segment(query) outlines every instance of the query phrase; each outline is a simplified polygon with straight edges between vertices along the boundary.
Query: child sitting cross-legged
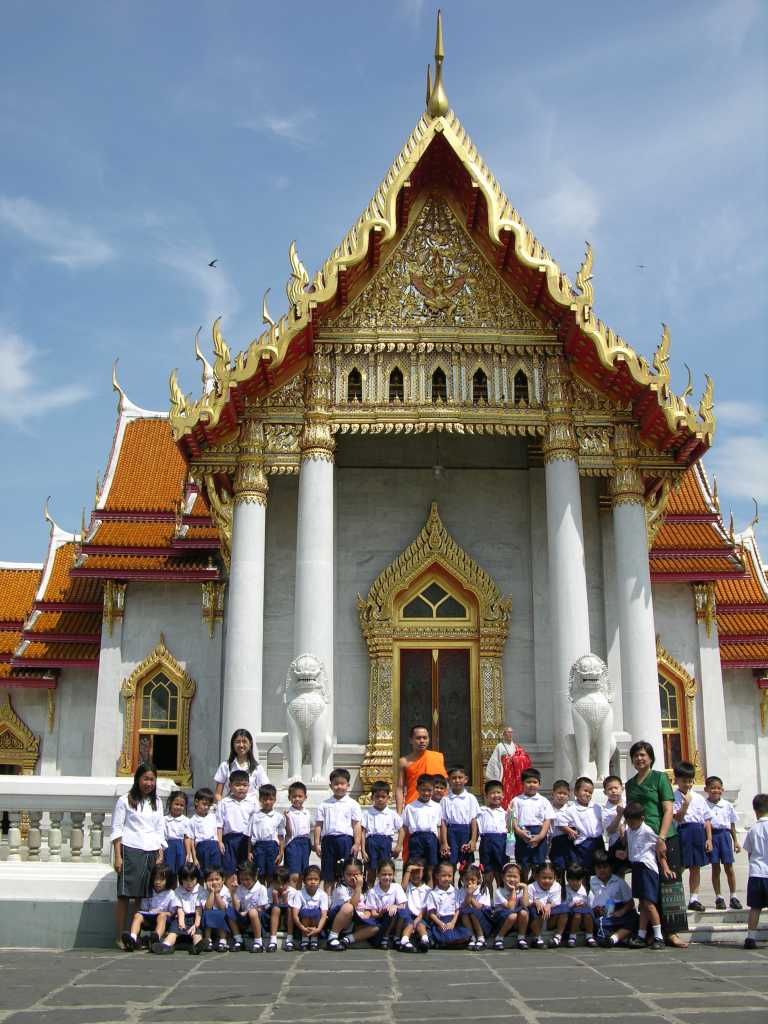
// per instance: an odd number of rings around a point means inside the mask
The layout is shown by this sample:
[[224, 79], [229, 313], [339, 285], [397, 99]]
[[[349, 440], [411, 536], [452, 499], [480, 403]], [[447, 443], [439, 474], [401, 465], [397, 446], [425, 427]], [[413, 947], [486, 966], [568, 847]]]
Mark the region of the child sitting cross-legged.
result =
[[363, 907], [358, 910], [359, 919], [367, 922], [353, 932], [355, 941], [366, 940], [382, 949], [388, 949], [390, 942], [390, 935], [396, 922], [398, 911], [406, 907], [406, 896], [401, 886], [395, 882], [395, 863], [391, 860], [384, 860], [379, 866], [375, 885], [366, 894], [363, 901]]
[[581, 863], [575, 863], [566, 868], [566, 884], [562, 892], [563, 902], [560, 908], [553, 908], [551, 915], [555, 931], [549, 942], [550, 947], [557, 948], [564, 939], [566, 947], [576, 946], [576, 935], [581, 926], [584, 930], [588, 947], [597, 945], [594, 935], [594, 920], [589, 904], [589, 898], [585, 886], [588, 871]]
[[356, 940], [352, 930], [354, 924], [367, 925], [367, 920], [358, 916], [358, 910], [364, 910], [364, 898], [365, 884], [362, 864], [355, 858], [348, 858], [342, 865], [341, 877], [331, 894], [328, 916], [328, 939], [326, 945], [327, 951], [342, 952]]
[[195, 955], [200, 954], [203, 942], [201, 924], [202, 913], [201, 890], [198, 880], [198, 873], [193, 864], [189, 863], [181, 868], [178, 877], [179, 884], [175, 890], [176, 914], [173, 918], [163, 939], [152, 944], [151, 952], [157, 954], [170, 954], [174, 952], [178, 940], [190, 941], [189, 953]]
[[659, 950], [664, 948], [659, 908], [660, 900], [660, 870], [664, 872], [665, 877], [674, 878], [674, 873], [670, 871], [665, 855], [657, 853], [659, 836], [645, 823], [643, 805], [631, 801], [625, 808], [624, 817], [626, 828], [628, 859], [632, 867], [632, 896], [639, 900], [640, 914], [639, 926], [636, 936], [628, 941], [631, 948], [644, 948], [647, 944], [646, 940], [648, 924], [653, 928], [652, 949]]
[[505, 936], [514, 928], [517, 932], [517, 948], [527, 950], [528, 944], [525, 937], [528, 929], [529, 919], [528, 903], [529, 905], [528, 887], [522, 883], [519, 866], [511, 862], [504, 865], [502, 869], [502, 877], [503, 885], [497, 888], [494, 895], [493, 912], [495, 920], [500, 922], [493, 946], [497, 950], [503, 950]]
[[[423, 862], [417, 859], [411, 859], [405, 866], [402, 882], [406, 897], [406, 907], [398, 911], [399, 924], [395, 927], [400, 931], [400, 942], [399, 947], [402, 952], [411, 953], [418, 951], [429, 952], [429, 934], [424, 918], [424, 908], [429, 889], [424, 881], [425, 869]], [[413, 944], [411, 939], [414, 934], [418, 937], [418, 944]]]
[[425, 903], [425, 913], [430, 925], [431, 938], [436, 946], [445, 948], [463, 946], [467, 946], [473, 934], [459, 923], [461, 911], [462, 896], [452, 883], [454, 872], [452, 864], [443, 862], [438, 865], [434, 873], [435, 886], [428, 894]]
[[550, 861], [545, 861], [541, 864], [537, 865], [533, 881], [528, 885], [528, 901], [530, 921], [530, 931], [533, 937], [531, 947], [535, 949], [544, 949], [546, 945], [541, 935], [542, 926], [549, 924], [551, 917], [563, 912], [562, 891], [560, 884], [556, 881], [554, 868]]
[[243, 934], [249, 931], [254, 935], [248, 950], [253, 953], [259, 953], [263, 950], [261, 920], [261, 911], [269, 904], [266, 887], [258, 881], [255, 866], [252, 862], [245, 862], [238, 866], [237, 877], [238, 883], [231, 895], [232, 905], [228, 915], [233, 936], [232, 951], [240, 951], [243, 947]]
[[300, 951], [310, 950], [315, 951], [319, 949], [319, 937], [324, 929], [328, 913], [328, 896], [321, 888], [321, 869], [311, 864], [304, 872], [302, 888], [293, 893], [291, 900], [294, 937], [300, 936]]
[[138, 912], [134, 914], [130, 929], [121, 936], [124, 949], [130, 952], [138, 948], [142, 930], [148, 930], [152, 933], [149, 940], [150, 946], [161, 941], [165, 933], [168, 922], [175, 914], [177, 905], [173, 890], [176, 879], [172, 871], [165, 864], [156, 864], [152, 869], [149, 880], [151, 891], [150, 895], [141, 899]]
[[590, 881], [590, 905], [595, 921], [596, 936], [600, 945], [609, 948], [615, 947], [629, 939], [637, 927], [638, 920], [631, 889], [621, 877], [613, 873], [610, 854], [599, 850], [594, 855], [594, 874]]
[[490, 916], [491, 906], [490, 893], [485, 883], [482, 870], [478, 866], [470, 865], [464, 871], [461, 876], [461, 891], [463, 895], [461, 907], [461, 920], [464, 927], [468, 928], [472, 935], [470, 939], [468, 948], [473, 951], [480, 951], [486, 947], [486, 939], [490, 934], [492, 927]]
[[227, 917], [232, 901], [230, 893], [224, 884], [224, 877], [221, 869], [210, 867], [205, 875], [205, 884], [206, 890], [205, 897], [202, 907], [202, 922], [204, 941], [202, 952], [211, 952], [215, 948], [217, 952], [227, 952], [229, 948], [228, 938], [230, 931]]
[[291, 885], [292, 874], [288, 868], [282, 867], [276, 870], [271, 886], [267, 890], [267, 905], [261, 912], [262, 933], [266, 932], [269, 936], [266, 952], [271, 953], [277, 951], [277, 934], [282, 920], [284, 924], [284, 933], [283, 950], [292, 951], [294, 946], [293, 939], [293, 924], [290, 901], [296, 890]]

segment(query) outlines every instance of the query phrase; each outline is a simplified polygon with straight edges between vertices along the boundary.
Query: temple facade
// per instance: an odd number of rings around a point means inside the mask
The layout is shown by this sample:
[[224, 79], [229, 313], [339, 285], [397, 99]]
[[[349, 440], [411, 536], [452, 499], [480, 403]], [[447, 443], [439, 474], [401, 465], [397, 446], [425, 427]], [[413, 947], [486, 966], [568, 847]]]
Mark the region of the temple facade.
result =
[[[291, 243], [286, 315], [274, 321], [265, 303], [262, 335], [234, 357], [217, 320], [210, 362], [195, 342], [203, 377], [199, 399], [183, 395], [172, 373], [170, 411], [150, 412], [131, 403], [113, 375], [118, 401], [117, 423], [103, 478], [79, 532], [69, 534], [50, 519], [50, 545], [41, 565], [0, 564], [0, 771], [76, 776], [130, 774], [143, 758], [185, 787], [208, 785], [234, 728], [249, 728], [271, 778], [281, 784], [288, 777], [290, 713], [307, 735], [303, 774], [322, 776], [333, 765], [351, 768], [357, 789], [393, 775], [411, 723], [427, 722], [448, 761], [470, 765], [475, 788], [504, 723], [510, 723], [548, 782], [586, 762], [598, 770], [575, 725], [573, 663], [590, 652], [608, 666], [601, 686], [612, 713], [612, 764], [621, 771], [631, 739], [648, 739], [667, 766], [683, 758], [721, 777], [741, 808], [768, 785], [768, 585], [752, 531], [727, 528], [701, 462], [715, 435], [712, 380], [695, 408], [672, 391], [666, 326], [650, 363], [596, 316], [591, 248], [572, 284], [503, 193], [445, 99], [439, 37], [434, 82], [428, 83], [427, 108], [357, 222], [311, 280]], [[311, 733], [322, 727], [329, 743], [313, 758]], [[291, 664], [311, 654], [323, 677]]]

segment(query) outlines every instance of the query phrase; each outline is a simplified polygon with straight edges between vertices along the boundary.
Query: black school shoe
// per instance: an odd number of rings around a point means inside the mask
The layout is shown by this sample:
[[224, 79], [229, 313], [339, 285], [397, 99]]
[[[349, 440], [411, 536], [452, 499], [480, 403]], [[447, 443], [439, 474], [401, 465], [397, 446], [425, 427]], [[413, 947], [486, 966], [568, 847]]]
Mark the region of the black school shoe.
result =
[[173, 954], [176, 949], [172, 946], [167, 945], [161, 942], [153, 942], [150, 948], [151, 953], [161, 955]]
[[734, 896], [732, 896], [729, 903], [730, 909], [735, 910], [743, 910], [743, 906], [739, 899]]
[[138, 948], [138, 944], [132, 935], [130, 931], [125, 931], [121, 933], [121, 942], [122, 942], [124, 951], [129, 952], [133, 952]]
[[743, 948], [746, 949], [753, 950], [757, 949], [757, 943], [755, 939], [748, 937], [744, 941]]

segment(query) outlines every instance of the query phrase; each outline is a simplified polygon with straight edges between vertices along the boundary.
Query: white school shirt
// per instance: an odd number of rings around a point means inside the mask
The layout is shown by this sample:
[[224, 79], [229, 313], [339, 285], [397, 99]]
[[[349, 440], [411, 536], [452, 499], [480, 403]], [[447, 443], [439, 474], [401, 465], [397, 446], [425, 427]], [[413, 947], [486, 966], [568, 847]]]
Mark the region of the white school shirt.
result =
[[311, 828], [311, 823], [309, 811], [303, 808], [299, 809], [289, 807], [284, 813], [285, 822], [291, 824], [291, 835], [287, 842], [287, 844], [300, 837], [309, 836]]
[[148, 800], [139, 801], [135, 810], [129, 806], [127, 793], [118, 798], [112, 815], [111, 841], [120, 838], [123, 846], [148, 852], [167, 847], [164, 831], [164, 816], [159, 799], [155, 811]]
[[192, 815], [189, 821], [189, 829], [188, 834], [195, 844], [207, 840], [216, 840], [217, 836], [217, 816], [212, 810], [207, 815], [203, 816], [196, 814]]
[[738, 821], [737, 815], [731, 802], [722, 797], [717, 803], [707, 800], [707, 804], [712, 814], [712, 830], [725, 829], [730, 831], [732, 825], [737, 825]]
[[163, 913], [171, 913], [175, 911], [179, 905], [173, 890], [164, 890], [160, 892], [154, 892], [149, 896], [142, 898], [140, 904], [140, 912], [156, 914]]
[[490, 893], [487, 889], [483, 892], [476, 890], [474, 894], [470, 897], [469, 893], [463, 887], [459, 887], [459, 892], [461, 896], [462, 905], [468, 904], [470, 898], [476, 900], [483, 908], [490, 909], [491, 905], [491, 897]]
[[477, 816], [478, 832], [480, 836], [488, 835], [507, 834], [507, 814], [503, 807], [493, 808], [486, 806], [481, 806]]
[[556, 880], [548, 890], [543, 889], [536, 880], [528, 886], [529, 901], [531, 905], [536, 901], [541, 901], [544, 905], [557, 906], [562, 903], [562, 892], [560, 884]]
[[595, 874], [590, 881], [590, 907], [605, 907], [610, 900], [617, 906], [621, 905], [632, 899], [632, 894], [629, 885], [620, 877], [612, 874], [607, 881], [603, 883]]
[[340, 800], [332, 796], [323, 801], [317, 808], [316, 824], [321, 824], [321, 836], [332, 835], [354, 835], [353, 823], [362, 821], [362, 813], [360, 805], [346, 793]]
[[571, 806], [570, 802], [559, 808], [553, 808], [553, 813], [552, 824], [550, 828], [549, 835], [554, 838], [565, 834], [564, 829], [566, 827], [572, 828], [573, 824], [570, 817], [570, 810]]
[[480, 810], [480, 806], [475, 796], [465, 789], [462, 793], [457, 794], [449, 791], [440, 803], [441, 817], [441, 822], [450, 825], [469, 825], [473, 819], [477, 818]]
[[571, 825], [579, 834], [574, 841], [575, 845], [580, 845], [590, 838], [601, 837], [603, 832], [602, 815], [602, 809], [600, 805], [592, 802], [586, 806], [574, 801], [568, 808], [568, 815]]
[[585, 888], [582, 884], [578, 890], [573, 890], [571, 886], [566, 884], [563, 890], [564, 901], [571, 909], [580, 905], [586, 910], [589, 906], [589, 898]]
[[267, 841], [276, 841], [285, 836], [285, 820], [282, 813], [273, 809], [270, 813], [254, 809], [250, 819], [249, 834], [252, 842]]
[[200, 901], [201, 889], [200, 885], [196, 884], [192, 890], [188, 890], [182, 885], [178, 886], [174, 892], [175, 897], [178, 905], [185, 914], [193, 914]]
[[234, 893], [240, 904], [240, 911], [245, 912], [255, 909], [259, 909], [267, 906], [269, 902], [266, 887], [256, 880], [251, 888], [240, 885], [237, 886]]
[[408, 911], [417, 916], [424, 908], [426, 899], [430, 891], [428, 886], [424, 883], [417, 886], [410, 882], [405, 891]]
[[261, 764], [257, 763], [256, 768], [252, 771], [249, 770], [248, 763], [242, 764], [235, 761], [231, 762], [223, 761], [219, 766], [214, 775], [214, 782], [227, 786], [232, 771], [239, 770], [248, 772], [249, 776], [249, 795], [257, 794], [259, 786], [269, 784], [270, 781], [265, 770]]
[[768, 878], [768, 817], [762, 817], [750, 828], [741, 846], [749, 854], [749, 878]]
[[391, 883], [389, 890], [385, 892], [377, 881], [373, 887], [367, 892], [364, 898], [364, 904], [367, 909], [375, 911], [379, 911], [387, 908], [393, 905], [400, 906], [404, 906], [407, 902], [406, 894], [400, 885], [395, 882]]
[[651, 870], [658, 874], [659, 870], [656, 853], [657, 834], [643, 821], [636, 829], [627, 826], [626, 834], [628, 851], [628, 858], [631, 863], [643, 863]]
[[522, 898], [523, 885], [519, 891], [512, 892], [504, 886], [500, 886], [495, 890], [493, 902], [493, 907], [505, 907], [510, 899], [515, 896], [515, 906], [520, 906], [520, 902]]
[[410, 834], [417, 832], [431, 832], [437, 836], [441, 817], [441, 803], [430, 801], [425, 803], [417, 799], [406, 805], [404, 810], [403, 821], [406, 831]]
[[[226, 908], [230, 908], [232, 901], [231, 891], [225, 886], [222, 887], [218, 894], [219, 897], [224, 904]], [[200, 898], [200, 905], [204, 907], [210, 893], [208, 889], [203, 889]]]
[[608, 833], [608, 828], [613, 822], [617, 815], [619, 807], [624, 805], [607, 803], [602, 808], [602, 825], [608, 841], [609, 848], [619, 841], [624, 831], [624, 823], [622, 819], [619, 826], [613, 833]]
[[174, 817], [167, 815], [164, 818], [164, 833], [166, 840], [173, 839], [183, 839], [189, 835], [189, 818], [185, 815]]
[[460, 908], [462, 900], [462, 894], [451, 884], [447, 890], [433, 888], [427, 895], [424, 906], [425, 914], [436, 913], [439, 918], [452, 917]]
[[334, 888], [331, 895], [330, 905], [330, 909], [334, 909], [350, 901], [354, 893], [352, 888], [343, 883], [339, 883]]
[[217, 803], [215, 811], [217, 820], [217, 827], [222, 829], [223, 835], [234, 833], [248, 835], [250, 818], [255, 808], [252, 800], [247, 797], [242, 800], [236, 800], [231, 797], [226, 797]]
[[555, 812], [549, 800], [541, 794], [539, 793], [529, 797], [522, 794], [514, 798], [512, 802], [513, 816], [518, 827], [523, 828], [530, 826], [541, 826], [545, 821], [554, 819]]
[[328, 899], [327, 895], [323, 889], [319, 887], [314, 895], [309, 894], [303, 886], [300, 890], [295, 890], [291, 897], [291, 901], [290, 906], [296, 909], [300, 912], [307, 910], [319, 910], [321, 913], [328, 910]]
[[291, 900], [296, 891], [294, 887], [290, 886], [286, 886], [284, 893], [284, 902], [282, 903], [275, 904], [275, 898], [276, 892], [273, 886], [269, 886], [267, 889], [268, 906], [291, 906]]
[[380, 835], [387, 836], [394, 840], [397, 836], [403, 823], [402, 817], [392, 808], [388, 807], [381, 810], [370, 807], [364, 810], [362, 814], [362, 826], [367, 835]]
[[[707, 800], [700, 794], [690, 790], [691, 795], [691, 799], [684, 818], [676, 824], [703, 823], [707, 821], [711, 821], [713, 816]], [[679, 811], [683, 802], [683, 794], [676, 786], [674, 789], [674, 810], [676, 814]]]

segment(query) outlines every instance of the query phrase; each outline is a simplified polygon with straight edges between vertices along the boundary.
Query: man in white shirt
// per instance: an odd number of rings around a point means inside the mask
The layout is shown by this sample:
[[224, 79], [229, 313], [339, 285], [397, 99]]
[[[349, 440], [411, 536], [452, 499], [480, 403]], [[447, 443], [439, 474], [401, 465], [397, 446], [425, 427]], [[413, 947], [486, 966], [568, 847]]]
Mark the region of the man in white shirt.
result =
[[747, 903], [749, 907], [748, 934], [743, 946], [747, 949], [755, 949], [757, 945], [757, 932], [761, 910], [768, 907], [768, 794], [764, 793], [755, 795], [752, 803], [753, 809], [758, 820], [750, 829], [742, 845], [749, 857], [749, 873], [747, 893]]

